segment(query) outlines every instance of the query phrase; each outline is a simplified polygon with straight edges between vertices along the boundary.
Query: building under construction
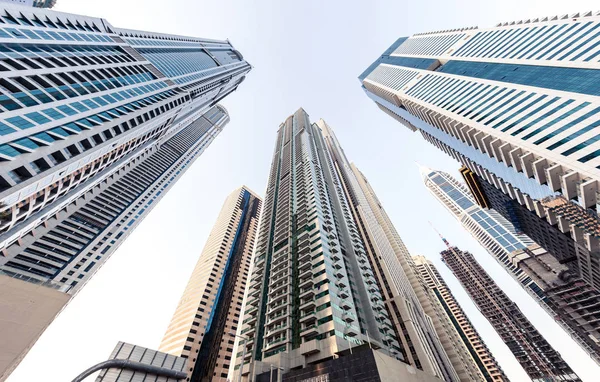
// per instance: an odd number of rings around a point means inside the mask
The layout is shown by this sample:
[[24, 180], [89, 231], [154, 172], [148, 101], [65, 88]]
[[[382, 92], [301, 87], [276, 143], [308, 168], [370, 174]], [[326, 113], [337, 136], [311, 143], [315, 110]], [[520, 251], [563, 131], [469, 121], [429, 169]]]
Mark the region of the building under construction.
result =
[[480, 311], [485, 316], [514, 355], [525, 371], [534, 382], [549, 381], [581, 381], [580, 379], [552, 346], [545, 339], [525, 316], [518, 307], [500, 288], [479, 264], [471, 253], [462, 251], [455, 247], [452, 247], [444, 240], [449, 248], [441, 253], [443, 261], [451, 270], [458, 279]]

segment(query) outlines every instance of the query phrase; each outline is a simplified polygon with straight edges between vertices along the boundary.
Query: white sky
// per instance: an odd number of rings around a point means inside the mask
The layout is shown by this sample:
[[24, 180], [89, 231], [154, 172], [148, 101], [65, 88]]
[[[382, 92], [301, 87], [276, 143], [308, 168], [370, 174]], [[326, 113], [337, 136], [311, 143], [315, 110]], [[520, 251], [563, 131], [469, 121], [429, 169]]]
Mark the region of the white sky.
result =
[[230, 112], [231, 122], [212, 145], [47, 330], [7, 382], [68, 382], [89, 366], [107, 359], [116, 343], [121, 340], [156, 349], [159, 344], [212, 226], [227, 195], [243, 183], [262, 195], [266, 185], [276, 131], [280, 122], [302, 105], [314, 121], [324, 118], [335, 131], [348, 156], [367, 176], [412, 254], [422, 254], [433, 260], [511, 381], [528, 381], [526, 374], [438, 257], [444, 246], [429, 225], [429, 220], [455, 245], [472, 252], [584, 381], [597, 381], [600, 370], [495, 261], [425, 189], [414, 161], [459, 176], [457, 163], [380, 111], [362, 91], [357, 76], [399, 37], [421, 32], [470, 26], [488, 27], [500, 22], [598, 9], [598, 1], [510, 0], [483, 1], [478, 0], [383, 1], [252, 0], [59, 0], [55, 10], [106, 18], [113, 26], [209, 38], [228, 38], [254, 67], [238, 91], [222, 102]]

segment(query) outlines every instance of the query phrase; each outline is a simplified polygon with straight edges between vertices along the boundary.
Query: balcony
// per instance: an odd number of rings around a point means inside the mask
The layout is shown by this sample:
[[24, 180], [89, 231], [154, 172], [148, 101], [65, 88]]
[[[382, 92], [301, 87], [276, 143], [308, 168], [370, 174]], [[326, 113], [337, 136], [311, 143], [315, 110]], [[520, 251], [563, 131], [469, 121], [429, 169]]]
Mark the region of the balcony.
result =
[[316, 306], [315, 304], [315, 300], [313, 299], [308, 300], [302, 301], [300, 306], [299, 309], [302, 310], [310, 308], [314, 308]]
[[319, 340], [315, 339], [302, 343], [299, 348], [300, 354], [307, 356], [307, 355], [314, 354], [320, 352], [320, 345]]
[[300, 334], [300, 336], [304, 337], [305, 336], [315, 335], [319, 334], [318, 328], [316, 324], [310, 324], [301, 329]]
[[282, 323], [271, 327], [268, 327], [266, 333], [265, 332], [265, 337], [269, 337], [281, 332], [285, 331], [290, 326], [287, 324], [287, 320]]
[[310, 277], [304, 280], [301, 279], [300, 282], [299, 287], [304, 289], [308, 287], [308, 286], [312, 286], [314, 283], [312, 278]]
[[301, 289], [300, 292], [300, 296], [299, 294], [300, 299], [309, 298], [315, 295], [314, 290], [312, 287], [308, 287], [310, 288]]
[[273, 339], [275, 340], [265, 342], [265, 346], [263, 347], [263, 351], [266, 351], [273, 347], [281, 344], [286, 341], [287, 341], [286, 337], [280, 337], [282, 338]]
[[314, 320], [316, 319], [316, 312], [314, 311], [310, 311], [312, 312], [307, 312], [301, 313], [299, 322], [304, 322]]

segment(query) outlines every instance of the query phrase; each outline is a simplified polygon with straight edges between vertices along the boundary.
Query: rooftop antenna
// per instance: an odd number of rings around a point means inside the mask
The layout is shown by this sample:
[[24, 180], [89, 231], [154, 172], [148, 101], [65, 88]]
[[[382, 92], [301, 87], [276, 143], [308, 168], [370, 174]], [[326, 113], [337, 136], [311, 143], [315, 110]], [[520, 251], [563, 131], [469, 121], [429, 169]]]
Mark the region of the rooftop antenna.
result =
[[434, 226], [430, 220], [429, 223], [433, 229], [438, 235], [440, 237], [447, 247], [447, 248], [451, 248], [451, 246], [450, 244], [447, 240]]

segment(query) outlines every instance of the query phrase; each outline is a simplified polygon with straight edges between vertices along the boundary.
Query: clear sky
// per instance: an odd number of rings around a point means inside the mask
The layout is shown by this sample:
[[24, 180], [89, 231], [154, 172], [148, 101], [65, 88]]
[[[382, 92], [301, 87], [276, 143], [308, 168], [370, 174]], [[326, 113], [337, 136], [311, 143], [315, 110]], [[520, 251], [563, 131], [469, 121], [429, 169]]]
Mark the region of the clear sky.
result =
[[471, 26], [488, 27], [500, 22], [598, 9], [598, 1], [510, 0], [351, 1], [287, 0], [59, 0], [55, 10], [106, 18], [113, 26], [209, 38], [228, 38], [254, 67], [241, 87], [223, 102], [230, 113], [231, 122], [211, 146], [54, 322], [10, 378], [9, 382], [67, 382], [93, 364], [107, 359], [116, 343], [121, 340], [156, 349], [159, 344], [212, 226], [227, 195], [243, 183], [261, 195], [265, 190], [277, 127], [282, 121], [301, 106], [309, 113], [313, 121], [324, 118], [335, 131], [348, 156], [367, 176], [412, 254], [422, 254], [433, 260], [509, 378], [515, 382], [529, 380], [514, 358], [438, 257], [444, 246], [429, 225], [429, 220], [455, 245], [472, 252], [584, 381], [597, 381], [600, 370], [495, 261], [425, 189], [414, 161], [459, 176], [457, 163], [380, 111], [362, 91], [357, 76], [399, 37], [421, 32]]

